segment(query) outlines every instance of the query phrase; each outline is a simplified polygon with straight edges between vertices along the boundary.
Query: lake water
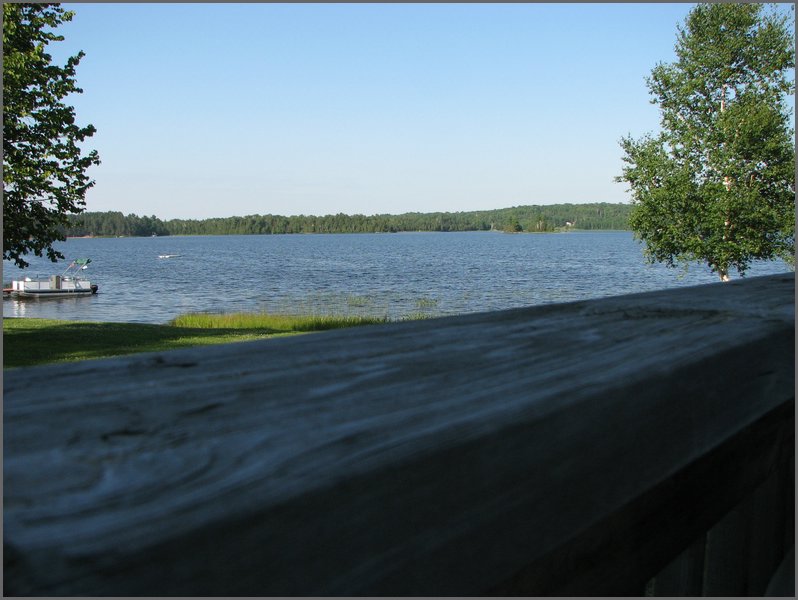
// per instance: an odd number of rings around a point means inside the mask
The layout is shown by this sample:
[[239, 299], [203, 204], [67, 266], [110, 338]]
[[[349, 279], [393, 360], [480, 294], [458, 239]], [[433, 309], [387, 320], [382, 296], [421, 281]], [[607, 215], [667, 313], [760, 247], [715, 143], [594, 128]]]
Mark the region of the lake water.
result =
[[[581, 232], [511, 235], [494, 232], [456, 233], [334, 234], [251, 236], [196, 236], [184, 237], [71, 239], [56, 245], [69, 260], [54, 265], [44, 258], [30, 257], [31, 267], [23, 271], [4, 261], [3, 281], [34, 273], [60, 274], [72, 258], [89, 257], [94, 261], [84, 273], [99, 285], [99, 293], [93, 297], [39, 300], [6, 299], [3, 303], [3, 316], [122, 322], [165, 323], [179, 314], [194, 312], [246, 312], [368, 314], [397, 318], [414, 313], [446, 315], [577, 300], [674, 287], [718, 282], [706, 266], [694, 265], [688, 272], [645, 263], [641, 244], [628, 232]], [[755, 264], [748, 277], [789, 271], [789, 267], [780, 261]], [[158, 258], [166, 254], [179, 255], [168, 259]]]

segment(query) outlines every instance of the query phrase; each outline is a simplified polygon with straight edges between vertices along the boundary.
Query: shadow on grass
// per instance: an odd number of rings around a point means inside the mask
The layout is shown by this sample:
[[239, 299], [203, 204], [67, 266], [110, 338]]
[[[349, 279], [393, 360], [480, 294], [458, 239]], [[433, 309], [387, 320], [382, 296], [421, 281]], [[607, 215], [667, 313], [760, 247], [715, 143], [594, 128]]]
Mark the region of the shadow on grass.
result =
[[57, 362], [63, 362], [110, 357], [142, 352], [163, 351], [194, 346], [207, 345], [272, 337], [283, 333], [270, 329], [198, 329], [146, 324], [70, 322], [29, 319], [3, 319], [4, 368], [31, 366]]

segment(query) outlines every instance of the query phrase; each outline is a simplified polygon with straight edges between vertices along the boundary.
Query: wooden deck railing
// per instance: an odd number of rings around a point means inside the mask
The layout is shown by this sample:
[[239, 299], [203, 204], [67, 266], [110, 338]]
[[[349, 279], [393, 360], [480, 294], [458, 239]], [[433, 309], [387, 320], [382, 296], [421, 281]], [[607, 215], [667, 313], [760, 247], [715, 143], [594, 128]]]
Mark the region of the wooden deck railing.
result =
[[4, 372], [4, 590], [7, 595], [643, 595], [763, 595], [794, 542], [794, 275], [788, 274], [706, 286], [212, 347]]

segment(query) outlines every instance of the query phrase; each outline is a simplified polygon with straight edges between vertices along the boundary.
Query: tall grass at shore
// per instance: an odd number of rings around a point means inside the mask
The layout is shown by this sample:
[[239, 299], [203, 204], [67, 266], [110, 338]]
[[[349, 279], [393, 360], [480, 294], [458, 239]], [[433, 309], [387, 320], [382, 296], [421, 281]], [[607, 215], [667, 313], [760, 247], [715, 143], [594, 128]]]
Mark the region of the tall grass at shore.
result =
[[387, 323], [389, 317], [383, 317], [352, 315], [315, 314], [309, 315], [290, 315], [259, 313], [193, 313], [178, 316], [169, 323], [173, 326], [185, 328], [208, 329], [227, 329], [266, 330], [276, 332], [302, 332], [321, 331], [340, 328]]
[[[304, 334], [333, 329], [393, 322], [387, 317], [312, 314], [308, 315], [281, 315], [257, 313], [240, 313], [220, 314], [201, 313], [182, 315], [163, 325], [148, 324], [64, 321], [29, 318], [3, 318], [3, 368], [10, 368], [95, 359], [145, 352], [159, 352], [196, 346], [236, 342]], [[400, 321], [430, 318], [422, 313], [404, 316]]]

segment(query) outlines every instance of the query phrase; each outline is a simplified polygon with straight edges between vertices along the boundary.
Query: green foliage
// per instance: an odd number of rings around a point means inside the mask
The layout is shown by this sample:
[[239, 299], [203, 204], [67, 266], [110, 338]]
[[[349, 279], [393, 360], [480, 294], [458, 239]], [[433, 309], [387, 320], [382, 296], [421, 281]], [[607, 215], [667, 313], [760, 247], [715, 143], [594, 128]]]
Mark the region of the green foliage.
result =
[[13, 260], [20, 268], [29, 265], [22, 257], [32, 252], [39, 257], [45, 253], [53, 261], [64, 257], [51, 246], [54, 241], [64, 239], [63, 228], [67, 223], [66, 215], [83, 211], [85, 193], [93, 184], [85, 174], [88, 166], [100, 163], [96, 150], [83, 155], [78, 144], [95, 133], [94, 126], [81, 127], [75, 124], [74, 108], [62, 102], [70, 94], [83, 92], [75, 83], [75, 68], [83, 56], [82, 52], [68, 59], [64, 67], [51, 64], [52, 57], [44, 51], [50, 42], [62, 41], [63, 37], [53, 33], [52, 29], [72, 18], [72, 12], [65, 12], [58, 4], [15, 4], [3, 3], [3, 173], [4, 195], [3, 201], [4, 259]]
[[250, 215], [242, 217], [217, 218], [202, 220], [186, 220], [178, 219], [163, 221], [154, 216], [140, 217], [133, 214], [125, 216], [120, 212], [89, 212], [70, 217], [66, 235], [124, 236], [181, 235], [276, 234], [301, 233], [363, 233], [413, 231], [470, 231], [505, 230], [510, 225], [514, 231], [551, 232], [566, 227], [566, 222], [574, 223], [576, 229], [595, 230], [628, 230], [628, 219], [631, 208], [629, 204], [594, 203], [590, 204], [561, 204], [537, 206], [531, 205], [485, 211], [446, 213], [408, 213], [397, 215], [351, 215], [301, 216]]
[[757, 4], [699, 4], [688, 16], [684, 28], [679, 28], [675, 64], [657, 64], [647, 82], [655, 104], [660, 106], [662, 133], [637, 140], [627, 137], [621, 140], [626, 165], [617, 180], [629, 183], [634, 202], [629, 225], [645, 243], [648, 259], [674, 266], [678, 263], [704, 262], [725, 281], [731, 268], [744, 275], [752, 259], [791, 259], [794, 253], [795, 215], [795, 149], [784, 96], [794, 93], [794, 79], [787, 76], [795, 64], [793, 31], [786, 18]]
[[276, 333], [321, 331], [340, 328], [385, 323], [389, 320], [385, 317], [375, 317], [344, 315], [286, 315], [259, 313], [195, 313], [179, 316], [172, 320], [170, 324], [176, 327], [208, 329], [224, 329], [235, 330], [240, 329], [259, 330], [270, 333]]
[[518, 233], [523, 231], [523, 227], [518, 220], [513, 220], [505, 226], [504, 231], [508, 233]]

